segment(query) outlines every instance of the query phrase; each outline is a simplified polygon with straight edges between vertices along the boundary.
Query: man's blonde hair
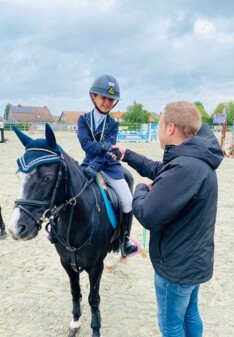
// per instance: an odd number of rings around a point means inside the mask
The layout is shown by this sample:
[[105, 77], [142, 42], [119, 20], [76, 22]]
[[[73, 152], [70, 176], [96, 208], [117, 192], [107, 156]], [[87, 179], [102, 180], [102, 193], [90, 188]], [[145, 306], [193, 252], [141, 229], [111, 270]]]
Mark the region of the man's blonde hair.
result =
[[164, 121], [166, 125], [173, 122], [177, 128], [181, 136], [186, 139], [191, 138], [197, 133], [201, 126], [202, 117], [200, 112], [195, 106], [195, 105], [188, 102], [176, 102], [174, 103], [167, 104], [163, 112]]

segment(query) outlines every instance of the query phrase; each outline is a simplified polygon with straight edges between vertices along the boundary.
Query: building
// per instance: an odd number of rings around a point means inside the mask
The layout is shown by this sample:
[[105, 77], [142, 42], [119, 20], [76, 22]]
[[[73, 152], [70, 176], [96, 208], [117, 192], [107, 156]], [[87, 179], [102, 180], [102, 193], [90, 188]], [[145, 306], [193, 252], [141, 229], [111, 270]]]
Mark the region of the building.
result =
[[116, 111], [118, 112], [110, 112], [111, 117], [116, 121], [120, 123], [124, 120], [123, 119], [124, 112]]
[[60, 116], [58, 115], [52, 115], [54, 123], [58, 123]]
[[84, 112], [72, 111], [63, 111], [58, 121], [59, 123], [62, 122], [66, 124], [68, 124], [68, 129], [73, 130], [77, 130], [77, 123], [79, 116], [84, 114]]
[[49, 123], [53, 123], [54, 119], [49, 110], [48, 107], [44, 106], [45, 107], [25, 106], [20, 105], [14, 106], [15, 105], [10, 105], [8, 117], [8, 122], [13, 123], [20, 123], [24, 122], [33, 123], [44, 123], [48, 122]]
[[[123, 122], [123, 114], [124, 116], [125, 112], [116, 111], [118, 112], [110, 112], [111, 117], [116, 121], [120, 123]], [[149, 118], [149, 123], [153, 123], [154, 122], [160, 118], [160, 114], [154, 113], [149, 113], [152, 115]]]

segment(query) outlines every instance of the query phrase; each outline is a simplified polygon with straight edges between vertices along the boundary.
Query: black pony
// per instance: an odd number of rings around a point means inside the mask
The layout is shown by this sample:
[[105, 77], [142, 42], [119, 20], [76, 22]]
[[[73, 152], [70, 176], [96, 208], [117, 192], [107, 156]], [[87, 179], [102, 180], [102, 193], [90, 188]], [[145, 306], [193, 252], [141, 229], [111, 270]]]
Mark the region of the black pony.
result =
[[[26, 149], [24, 155], [17, 160], [19, 168], [18, 174], [21, 180], [21, 197], [15, 201], [15, 208], [10, 220], [9, 231], [14, 239], [29, 240], [36, 237], [43, 221], [48, 220], [46, 227], [60, 257], [61, 263], [69, 276], [70, 282], [73, 306], [73, 319], [70, 324], [69, 336], [75, 336], [80, 326], [81, 307], [80, 303], [82, 298], [79, 282], [79, 273], [84, 270], [88, 273], [90, 284], [89, 302], [91, 309], [91, 327], [93, 331], [92, 337], [100, 337], [101, 318], [99, 307], [100, 301], [99, 288], [104, 266], [103, 261], [110, 250], [118, 250], [120, 240], [117, 234], [117, 240], [113, 239], [116, 232], [110, 223], [100, 190], [96, 183], [91, 180], [87, 180], [78, 164], [58, 146], [52, 129], [46, 124], [45, 139], [38, 139], [34, 140], [15, 128], [15, 132]], [[133, 178], [130, 182], [133, 186]]]

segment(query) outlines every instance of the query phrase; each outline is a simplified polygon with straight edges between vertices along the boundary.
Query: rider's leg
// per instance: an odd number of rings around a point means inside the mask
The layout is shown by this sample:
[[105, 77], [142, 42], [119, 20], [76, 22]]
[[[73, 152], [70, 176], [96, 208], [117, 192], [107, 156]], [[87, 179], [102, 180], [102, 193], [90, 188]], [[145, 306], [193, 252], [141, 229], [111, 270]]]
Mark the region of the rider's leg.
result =
[[132, 253], [136, 251], [137, 249], [136, 245], [132, 244], [127, 237], [130, 237], [131, 229], [132, 225], [133, 213], [131, 210], [129, 213], [123, 213], [123, 220], [126, 230], [126, 232], [123, 239], [123, 243], [121, 246], [121, 251], [122, 257], [125, 257]]
[[123, 212], [124, 235], [123, 240], [121, 246], [121, 253], [123, 257], [125, 257], [130, 254], [137, 250], [137, 249], [136, 245], [132, 244], [126, 236], [130, 236], [131, 229], [132, 225], [133, 216], [132, 209], [132, 195], [127, 183], [125, 179], [114, 179], [105, 173], [103, 174], [105, 179], [112, 187], [117, 193], [118, 194], [120, 199]]

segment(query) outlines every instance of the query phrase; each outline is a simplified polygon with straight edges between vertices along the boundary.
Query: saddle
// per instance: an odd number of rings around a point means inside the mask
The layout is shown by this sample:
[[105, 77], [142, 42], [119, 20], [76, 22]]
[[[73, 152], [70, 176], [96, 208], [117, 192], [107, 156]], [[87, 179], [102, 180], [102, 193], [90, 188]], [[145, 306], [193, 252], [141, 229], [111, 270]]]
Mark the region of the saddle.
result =
[[[115, 190], [106, 182], [100, 172], [98, 172], [97, 175], [97, 182], [100, 189], [102, 189], [105, 194], [103, 196], [106, 208], [107, 208], [107, 212], [111, 222], [112, 222], [110, 217], [111, 217], [110, 212], [108, 212], [108, 207], [112, 207], [116, 217], [117, 226], [116, 224], [115, 230], [112, 237], [111, 242], [115, 241], [116, 239], [121, 237], [122, 236], [124, 231], [122, 222], [123, 218], [122, 213], [122, 208], [119, 196]], [[109, 203], [106, 201], [106, 197], [108, 199]]]

